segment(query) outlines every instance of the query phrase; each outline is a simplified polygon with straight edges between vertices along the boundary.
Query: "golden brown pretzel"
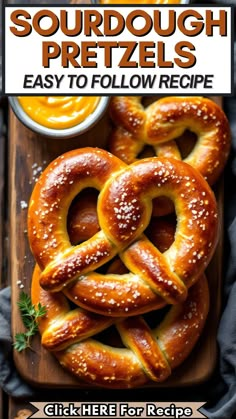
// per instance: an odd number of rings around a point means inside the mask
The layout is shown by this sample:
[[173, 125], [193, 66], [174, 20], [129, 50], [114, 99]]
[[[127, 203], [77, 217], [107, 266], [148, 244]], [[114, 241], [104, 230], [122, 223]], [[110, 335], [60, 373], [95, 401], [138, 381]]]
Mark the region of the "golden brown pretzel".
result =
[[230, 145], [230, 130], [228, 121], [222, 109], [215, 103], [207, 98], [199, 97], [167, 97], [156, 101], [150, 105], [145, 109], [141, 102], [142, 97], [127, 97], [121, 96], [119, 97], [113, 97], [110, 103], [110, 114], [114, 122], [117, 127], [111, 135], [109, 148], [112, 153], [128, 164], [134, 162], [143, 149], [146, 144], [153, 146], [157, 155], [177, 158], [181, 160], [181, 154], [174, 140], [183, 134], [185, 130], [189, 130], [196, 134], [197, 138], [197, 142], [188, 156], [183, 160], [196, 168], [205, 178], [211, 186], [217, 180], [225, 165], [229, 153]]
[[[209, 295], [207, 283], [204, 276], [192, 287], [186, 301], [173, 307], [166, 316], [160, 325], [151, 331], [148, 325], [142, 317], [131, 317], [125, 320], [120, 319], [114, 320], [78, 308], [70, 311], [69, 305], [62, 293], [51, 293], [42, 289], [39, 284], [40, 269], [36, 266], [33, 277], [32, 286], [32, 301], [34, 305], [40, 303], [47, 306], [47, 315], [39, 322], [39, 328], [42, 335], [42, 343], [45, 348], [53, 352], [63, 366], [78, 378], [94, 384], [111, 388], [127, 388], [141, 385], [151, 380], [158, 382], [164, 381], [170, 375], [172, 370], [182, 363], [189, 354], [200, 335], [207, 316], [209, 304]], [[174, 227], [172, 223], [155, 220], [152, 230], [154, 234], [155, 244], [165, 250], [172, 244]], [[100, 342], [95, 335], [110, 326], [113, 322], [123, 342], [124, 346]], [[83, 219], [83, 214], [78, 214], [79, 219]], [[86, 225], [86, 216], [82, 223]], [[163, 240], [161, 231], [165, 235]]]
[[[97, 211], [97, 195], [94, 190], [85, 190], [84, 193], [80, 194], [75, 204], [72, 205], [69, 211], [68, 218], [68, 233], [72, 244], [77, 244], [92, 237], [96, 233], [100, 230]], [[155, 246], [163, 253], [170, 247], [174, 240], [176, 225], [175, 217], [171, 215], [172, 216], [160, 217], [152, 217], [149, 225], [146, 231], [146, 235]], [[123, 263], [118, 256], [107, 266], [107, 273], [122, 274], [129, 272]]]
[[[218, 229], [217, 210], [214, 196], [208, 185], [200, 174], [186, 163], [177, 160], [156, 158], [145, 159], [130, 166], [126, 165], [106, 151], [97, 149], [87, 148], [69, 152], [53, 161], [43, 173], [33, 191], [29, 207], [28, 222], [29, 239], [33, 254], [42, 271], [40, 282], [42, 287], [50, 291], [58, 291], [63, 289], [67, 296], [77, 304], [97, 313], [113, 316], [127, 316], [143, 313], [162, 306], [167, 303], [175, 304], [184, 300], [187, 295], [187, 289], [196, 281], [206, 268], [216, 245]], [[100, 191], [98, 202], [98, 217], [101, 230], [90, 239], [76, 246], [71, 246], [66, 227], [68, 210], [73, 199], [82, 189], [92, 186]], [[174, 244], [162, 255], [143, 233], [150, 220], [152, 209], [152, 199], [160, 195], [165, 195], [173, 199], [176, 208], [177, 224]], [[118, 254], [130, 272], [122, 276], [100, 274], [94, 271]]]

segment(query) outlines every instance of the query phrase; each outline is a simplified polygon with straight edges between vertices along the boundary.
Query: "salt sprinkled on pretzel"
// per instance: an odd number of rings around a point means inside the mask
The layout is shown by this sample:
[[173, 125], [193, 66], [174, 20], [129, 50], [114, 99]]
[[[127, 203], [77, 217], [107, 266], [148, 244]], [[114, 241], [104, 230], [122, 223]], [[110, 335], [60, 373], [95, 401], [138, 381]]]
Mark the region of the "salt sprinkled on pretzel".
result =
[[[192, 350], [202, 331], [207, 316], [209, 305], [209, 293], [206, 279], [203, 275], [190, 290], [187, 301], [172, 307], [161, 323], [151, 330], [143, 317], [131, 317], [127, 319], [114, 319], [98, 315], [79, 308], [71, 310], [67, 301], [62, 293], [51, 293], [42, 289], [39, 284], [40, 271], [37, 265], [33, 276], [32, 287], [32, 301], [34, 305], [40, 303], [47, 306], [47, 314], [39, 321], [39, 328], [42, 335], [42, 345], [48, 350], [53, 352], [63, 367], [78, 378], [95, 385], [112, 388], [127, 388], [140, 386], [151, 381], [158, 382], [166, 380], [174, 369], [183, 362]], [[154, 219], [150, 226], [155, 245], [164, 251], [168, 249], [174, 240], [174, 226], [172, 222]], [[71, 213], [70, 223], [75, 222], [74, 237], [84, 233], [84, 227], [87, 223], [86, 232], [90, 231], [88, 219], [93, 212], [94, 225], [92, 229], [96, 228], [96, 209], [93, 198], [87, 195], [90, 203], [87, 213], [84, 208], [75, 207]], [[125, 347], [109, 342], [102, 343], [96, 335], [113, 324], [116, 328]], [[117, 273], [117, 263], [112, 263], [113, 268]], [[155, 313], [152, 314], [155, 320]], [[108, 336], [111, 338], [111, 331]]]
[[[217, 207], [213, 193], [204, 179], [195, 169], [183, 162], [165, 158], [148, 158], [128, 166], [104, 150], [86, 148], [69, 152], [58, 158], [44, 171], [35, 187], [30, 201], [28, 217], [28, 230], [31, 249], [41, 270], [40, 283], [45, 290], [54, 292], [63, 290], [70, 299], [80, 306], [97, 313], [118, 317], [144, 313], [168, 303], [176, 304], [186, 300], [188, 290], [201, 276], [210, 260], [216, 245], [218, 233]], [[93, 237], [78, 245], [72, 247], [67, 230], [67, 215], [72, 201], [81, 190], [90, 187], [100, 190], [98, 200], [98, 218], [100, 229]], [[174, 201], [177, 217], [177, 224], [174, 242], [167, 251], [162, 254], [147, 238], [144, 232], [150, 221], [152, 210], [152, 199], [164, 195]], [[130, 272], [122, 275], [96, 273], [96, 269], [102, 266], [118, 254]]]
[[155, 101], [145, 109], [141, 102], [142, 97], [121, 97], [113, 97], [110, 103], [110, 114], [116, 127], [111, 135], [109, 147], [110, 151], [122, 160], [129, 164], [135, 161], [145, 146], [150, 144], [155, 150], [156, 155], [176, 158], [181, 160], [181, 154], [174, 140], [179, 137], [188, 129], [197, 135], [197, 140], [195, 145], [189, 155], [183, 159], [199, 171], [211, 185], [215, 183], [224, 168], [230, 149], [230, 130], [228, 121], [222, 109], [215, 103], [211, 100], [203, 97], [168, 97]]

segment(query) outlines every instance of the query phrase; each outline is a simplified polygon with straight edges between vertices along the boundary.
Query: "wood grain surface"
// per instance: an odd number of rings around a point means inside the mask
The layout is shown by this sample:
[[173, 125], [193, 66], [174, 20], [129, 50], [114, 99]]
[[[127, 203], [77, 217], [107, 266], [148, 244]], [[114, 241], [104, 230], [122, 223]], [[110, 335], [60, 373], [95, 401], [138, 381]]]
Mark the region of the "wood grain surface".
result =
[[[26, 224], [28, 203], [31, 192], [40, 173], [52, 159], [66, 151], [84, 146], [98, 146], [106, 149], [106, 143], [110, 130], [110, 122], [107, 115], [89, 132], [78, 138], [62, 140], [43, 138], [35, 134], [22, 125], [10, 111], [10, 126], [9, 139], [10, 143], [9, 164], [9, 185], [11, 222], [10, 233], [10, 275], [12, 283], [12, 331], [13, 335], [24, 330], [17, 306], [20, 290], [30, 293], [31, 276], [34, 265], [34, 260], [30, 251], [27, 236], [27, 228]], [[216, 334], [220, 310], [223, 233], [222, 229], [221, 238], [212, 261], [207, 272], [210, 288], [211, 302], [210, 311], [205, 329], [203, 334], [191, 355], [182, 366], [175, 370], [170, 379], [161, 385], [170, 387], [189, 386], [203, 382], [210, 376], [214, 369], [217, 354]], [[15, 352], [14, 357], [17, 368], [24, 379], [38, 387], [68, 387], [91, 388], [91, 386], [81, 382], [62, 369], [54, 357], [40, 346], [40, 339], [38, 335], [33, 342], [34, 351]], [[223, 221], [223, 191], [222, 182], [216, 186], [216, 192], [219, 205], [220, 220]]]
[[[0, 273], [1, 271], [0, 280], [0, 288], [3, 288], [5, 284], [3, 282], [3, 247], [3, 236], [4, 216], [4, 183], [5, 175], [4, 177], [5, 161], [5, 152], [4, 154], [5, 146], [5, 138], [2, 131], [3, 125], [3, 111], [0, 106], [0, 162], [0, 238], [1, 242], [0, 249]], [[0, 419], [3, 419], [3, 393], [1, 389], [0, 390]], [[0, 105], [1, 107], [1, 102]]]
[[[6, 205], [7, 205], [5, 193], [6, 179], [5, 175], [6, 167], [6, 163], [5, 159], [6, 155], [5, 153], [6, 143], [6, 137], [5, 126], [3, 120], [3, 108], [1, 108], [1, 102], [0, 105], [0, 271], [1, 273], [0, 284], [2, 288], [7, 285], [7, 279], [5, 273], [5, 260], [4, 256], [5, 252], [5, 242], [6, 238], [5, 231], [6, 226], [5, 219]], [[3, 102], [2, 105], [3, 107]]]

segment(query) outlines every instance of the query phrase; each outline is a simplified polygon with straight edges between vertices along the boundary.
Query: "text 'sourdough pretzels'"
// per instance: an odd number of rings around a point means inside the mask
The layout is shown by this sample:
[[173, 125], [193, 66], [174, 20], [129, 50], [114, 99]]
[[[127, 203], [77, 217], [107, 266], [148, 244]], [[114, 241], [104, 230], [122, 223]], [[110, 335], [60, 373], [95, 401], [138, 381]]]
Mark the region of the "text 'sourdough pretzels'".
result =
[[[33, 191], [29, 207], [28, 222], [29, 239], [32, 251], [41, 270], [40, 284], [46, 291], [63, 291], [78, 305], [98, 313], [113, 316], [129, 316], [133, 314], [140, 314], [168, 303], [177, 304], [186, 299], [187, 289], [200, 277], [209, 262], [216, 245], [218, 229], [218, 223], [216, 203], [213, 193], [207, 183], [197, 171], [184, 162], [165, 158], [148, 158], [128, 166], [105, 150], [86, 148], [69, 152], [61, 156], [51, 163], [41, 176]], [[78, 245], [72, 247], [67, 230], [67, 215], [72, 201], [81, 190], [88, 187], [97, 188], [100, 192], [98, 199], [98, 218], [100, 229], [93, 237]], [[177, 224], [174, 242], [167, 251], [162, 254], [147, 238], [144, 232], [150, 221], [152, 210], [152, 199], [163, 195], [173, 200], [176, 210]], [[121, 276], [112, 274], [104, 275], [94, 271], [103, 265], [118, 254], [130, 272]]]

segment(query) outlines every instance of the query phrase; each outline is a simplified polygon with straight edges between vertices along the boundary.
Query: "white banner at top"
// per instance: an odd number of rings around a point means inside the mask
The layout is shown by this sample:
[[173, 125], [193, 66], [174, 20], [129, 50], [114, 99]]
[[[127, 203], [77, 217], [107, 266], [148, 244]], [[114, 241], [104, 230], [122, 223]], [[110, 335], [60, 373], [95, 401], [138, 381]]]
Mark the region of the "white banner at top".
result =
[[231, 95], [232, 83], [232, 48], [231, 7], [197, 6], [136, 6], [109, 6], [75, 5], [73, 6], [53, 6], [43, 8], [38, 6], [5, 6], [4, 72], [3, 90], [6, 95], [110, 95], [185, 94]]

